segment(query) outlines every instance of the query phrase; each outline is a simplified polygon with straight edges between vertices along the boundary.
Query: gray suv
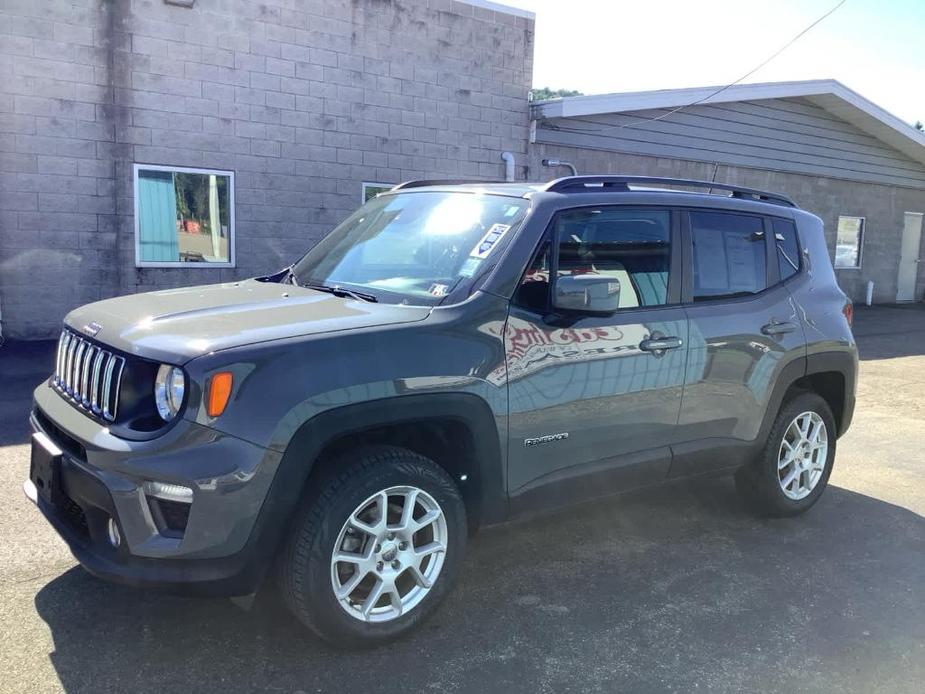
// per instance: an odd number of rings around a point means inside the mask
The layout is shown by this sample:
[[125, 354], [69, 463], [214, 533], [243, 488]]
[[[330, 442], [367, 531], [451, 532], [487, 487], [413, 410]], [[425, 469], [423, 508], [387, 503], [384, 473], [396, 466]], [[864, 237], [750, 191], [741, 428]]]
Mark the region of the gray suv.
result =
[[804, 512], [822, 495], [832, 468], [837, 438], [848, 429], [854, 408], [858, 352], [850, 329], [852, 306], [836, 283], [820, 220], [781, 195], [713, 183], [617, 176], [582, 176], [540, 184], [419, 181], [402, 184], [368, 202], [293, 265], [269, 277], [109, 299], [78, 308], [66, 316], [53, 375], [34, 392], [31, 474], [24, 489], [89, 572], [106, 580], [211, 595], [250, 595], [271, 575], [297, 619], [334, 644], [373, 645], [410, 631], [433, 611], [459, 574], [467, 539], [480, 527], [539, 509], [707, 473], [735, 471], [738, 490], [758, 513], [781, 516]]

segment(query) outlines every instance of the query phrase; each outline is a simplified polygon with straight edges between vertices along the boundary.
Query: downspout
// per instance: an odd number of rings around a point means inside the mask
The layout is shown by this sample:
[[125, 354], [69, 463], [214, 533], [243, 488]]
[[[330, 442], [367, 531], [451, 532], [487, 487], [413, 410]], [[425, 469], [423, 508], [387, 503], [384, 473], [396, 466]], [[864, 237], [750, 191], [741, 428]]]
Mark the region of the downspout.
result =
[[506, 151], [501, 153], [501, 158], [505, 163], [505, 182], [515, 182], [515, 158], [514, 154], [508, 151]]

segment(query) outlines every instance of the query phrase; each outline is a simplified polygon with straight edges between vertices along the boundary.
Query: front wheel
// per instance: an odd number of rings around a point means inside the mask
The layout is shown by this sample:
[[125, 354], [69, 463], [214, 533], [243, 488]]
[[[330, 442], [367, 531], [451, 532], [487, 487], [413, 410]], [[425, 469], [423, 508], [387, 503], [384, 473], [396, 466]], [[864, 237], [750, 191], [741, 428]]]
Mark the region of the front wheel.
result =
[[413, 629], [430, 614], [451, 587], [461, 562], [466, 540], [465, 508], [458, 490], [444, 470], [430, 460], [407, 450], [384, 446], [360, 450], [341, 460], [342, 472], [327, 480], [305, 504], [283, 553], [279, 574], [283, 597], [294, 615], [327, 641], [339, 646], [372, 646], [392, 640]]
[[813, 393], [800, 393], [785, 403], [771, 428], [768, 440], [760, 457], [754, 463], [744, 466], [736, 474], [736, 484], [739, 491], [755, 510], [764, 515], [777, 516], [790, 516], [804, 512], [814, 504], [824, 491], [833, 466], [836, 446], [835, 424], [830, 408], [823, 398]]

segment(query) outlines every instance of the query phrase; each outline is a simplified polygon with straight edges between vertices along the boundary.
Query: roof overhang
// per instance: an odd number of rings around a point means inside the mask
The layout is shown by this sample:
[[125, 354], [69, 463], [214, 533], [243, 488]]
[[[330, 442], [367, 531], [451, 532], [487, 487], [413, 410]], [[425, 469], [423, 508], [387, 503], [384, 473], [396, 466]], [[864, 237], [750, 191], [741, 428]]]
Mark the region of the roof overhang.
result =
[[484, 9], [491, 10], [505, 14], [521, 17], [530, 20], [535, 20], [535, 13], [531, 11], [515, 7], [510, 6], [490, 0], [461, 0], [463, 3]]
[[919, 162], [925, 164], [925, 135], [908, 124], [839, 82], [830, 80], [820, 80], [733, 85], [717, 93], [719, 86], [568, 97], [537, 102], [532, 105], [532, 118], [546, 119], [639, 111], [654, 109], [670, 109], [696, 104], [711, 104], [802, 97]]

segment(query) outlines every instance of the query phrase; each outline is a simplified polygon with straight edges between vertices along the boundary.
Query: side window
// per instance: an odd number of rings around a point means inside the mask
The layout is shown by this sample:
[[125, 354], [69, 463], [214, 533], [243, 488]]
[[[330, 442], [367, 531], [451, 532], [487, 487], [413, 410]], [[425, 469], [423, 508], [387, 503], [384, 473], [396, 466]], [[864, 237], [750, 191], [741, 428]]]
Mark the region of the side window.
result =
[[619, 282], [619, 309], [663, 305], [667, 303], [671, 248], [671, 214], [668, 210], [630, 209], [619, 207], [569, 209], [556, 218], [554, 238], [558, 240], [558, 259], [557, 276], [583, 274], [593, 274], [611, 277]]
[[776, 218], [772, 218], [772, 225], [779, 272], [781, 281], [787, 280], [798, 272], [800, 268], [800, 255], [796, 229], [793, 221]]
[[695, 301], [752, 295], [762, 291], [767, 287], [767, 251], [762, 217], [708, 212], [690, 212], [691, 237], [693, 246], [693, 297]]

